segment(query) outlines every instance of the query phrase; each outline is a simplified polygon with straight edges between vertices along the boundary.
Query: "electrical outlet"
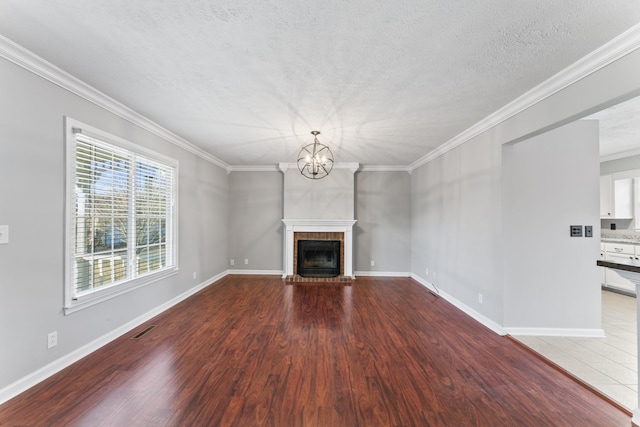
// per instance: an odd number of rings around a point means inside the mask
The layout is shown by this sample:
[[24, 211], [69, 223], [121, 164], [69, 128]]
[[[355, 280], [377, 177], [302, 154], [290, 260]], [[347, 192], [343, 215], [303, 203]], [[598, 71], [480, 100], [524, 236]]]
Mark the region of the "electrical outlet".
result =
[[233, 266], [234, 266], [235, 262], [234, 259], [231, 259], [230, 261], [230, 265]]
[[249, 260], [247, 259], [245, 259], [244, 262], [245, 265], [248, 265], [249, 264]]
[[435, 271], [433, 273], [433, 278], [436, 279], [437, 277], [437, 275]]
[[193, 280], [196, 280], [197, 276], [197, 273], [195, 272], [193, 272]]
[[481, 304], [483, 304], [483, 296], [480, 292], [478, 295], [478, 302]]
[[370, 261], [370, 266], [373, 267], [375, 266], [375, 261], [373, 260]]
[[427, 268], [425, 269], [426, 275], [427, 277], [429, 274], [429, 269]]
[[47, 348], [49, 349], [53, 347], [57, 346], [57, 331], [55, 331], [48, 334], [48, 341]]

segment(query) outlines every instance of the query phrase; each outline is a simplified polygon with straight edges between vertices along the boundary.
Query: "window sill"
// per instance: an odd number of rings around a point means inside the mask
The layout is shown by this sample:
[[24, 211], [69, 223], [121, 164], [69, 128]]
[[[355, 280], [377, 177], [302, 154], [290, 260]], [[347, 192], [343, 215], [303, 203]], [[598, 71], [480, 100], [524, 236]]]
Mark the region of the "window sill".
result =
[[68, 315], [127, 293], [132, 291], [177, 274], [179, 271], [179, 267], [170, 268], [142, 277], [133, 280], [129, 282], [111, 287], [85, 295], [79, 297], [64, 307], [64, 314]]

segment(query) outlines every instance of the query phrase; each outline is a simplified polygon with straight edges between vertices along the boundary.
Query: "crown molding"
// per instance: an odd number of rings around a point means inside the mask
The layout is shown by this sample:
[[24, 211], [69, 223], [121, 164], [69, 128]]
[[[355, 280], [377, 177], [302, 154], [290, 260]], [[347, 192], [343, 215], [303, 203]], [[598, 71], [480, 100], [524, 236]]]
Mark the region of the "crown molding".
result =
[[548, 79], [477, 123], [416, 161], [409, 166], [410, 172], [421, 166], [453, 149], [543, 100], [636, 50], [640, 47], [640, 23], [631, 28], [612, 40]]
[[362, 165], [358, 171], [365, 172], [404, 172], [411, 173], [410, 166], [402, 165]]
[[[356, 162], [351, 163], [334, 163], [332, 169], [349, 169], [354, 173], [360, 169], [360, 164]], [[289, 169], [293, 169], [298, 170], [298, 166], [297, 163], [288, 163], [279, 163], [277, 167], [280, 171], [285, 172]]]
[[632, 149], [634, 150], [630, 150], [603, 156], [600, 157], [600, 163], [609, 161], [616, 160], [629, 157], [636, 156], [640, 155], [640, 149]]
[[240, 166], [230, 166], [227, 170], [228, 173], [235, 172], [280, 172], [279, 165], [242, 165]]
[[278, 165], [278, 169], [282, 172], [284, 173], [291, 167], [296, 167], [297, 169], [297, 164], [291, 163], [279, 163]]
[[[338, 169], [351, 169], [352, 171], [377, 172], [404, 172], [411, 173], [409, 166], [397, 165], [359, 165], [359, 163], [335, 163], [333, 168]], [[276, 165], [251, 165], [231, 166], [228, 168], [228, 172], [268, 172], [278, 171], [285, 172], [288, 168], [297, 169], [297, 163], [280, 163]]]
[[156, 123], [61, 69], [0, 34], [0, 56], [15, 64], [88, 101], [120, 117], [185, 150], [228, 171], [231, 166], [192, 144]]

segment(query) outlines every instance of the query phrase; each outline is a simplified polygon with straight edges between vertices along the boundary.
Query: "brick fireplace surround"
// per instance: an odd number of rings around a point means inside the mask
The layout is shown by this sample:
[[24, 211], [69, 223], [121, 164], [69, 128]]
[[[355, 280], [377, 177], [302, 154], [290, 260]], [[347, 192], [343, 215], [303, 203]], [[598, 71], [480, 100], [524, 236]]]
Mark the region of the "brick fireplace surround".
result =
[[[352, 267], [352, 230], [355, 220], [291, 220], [283, 219], [286, 226], [285, 243], [285, 265], [283, 278], [290, 282], [302, 282], [307, 283], [320, 282], [324, 283], [328, 282], [349, 283], [354, 279]], [[297, 240], [340, 240], [340, 275], [332, 278], [314, 278], [302, 277], [296, 274], [297, 258]]]

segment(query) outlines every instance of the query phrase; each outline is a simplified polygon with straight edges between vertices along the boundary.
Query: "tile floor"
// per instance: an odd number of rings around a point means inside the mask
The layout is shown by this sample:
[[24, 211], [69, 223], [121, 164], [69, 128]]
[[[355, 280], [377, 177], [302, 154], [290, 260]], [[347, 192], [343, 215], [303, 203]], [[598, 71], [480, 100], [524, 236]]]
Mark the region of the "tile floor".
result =
[[627, 408], [634, 411], [638, 406], [638, 385], [636, 299], [607, 291], [602, 291], [602, 327], [607, 338], [550, 337], [546, 336], [513, 336], [517, 339]]

